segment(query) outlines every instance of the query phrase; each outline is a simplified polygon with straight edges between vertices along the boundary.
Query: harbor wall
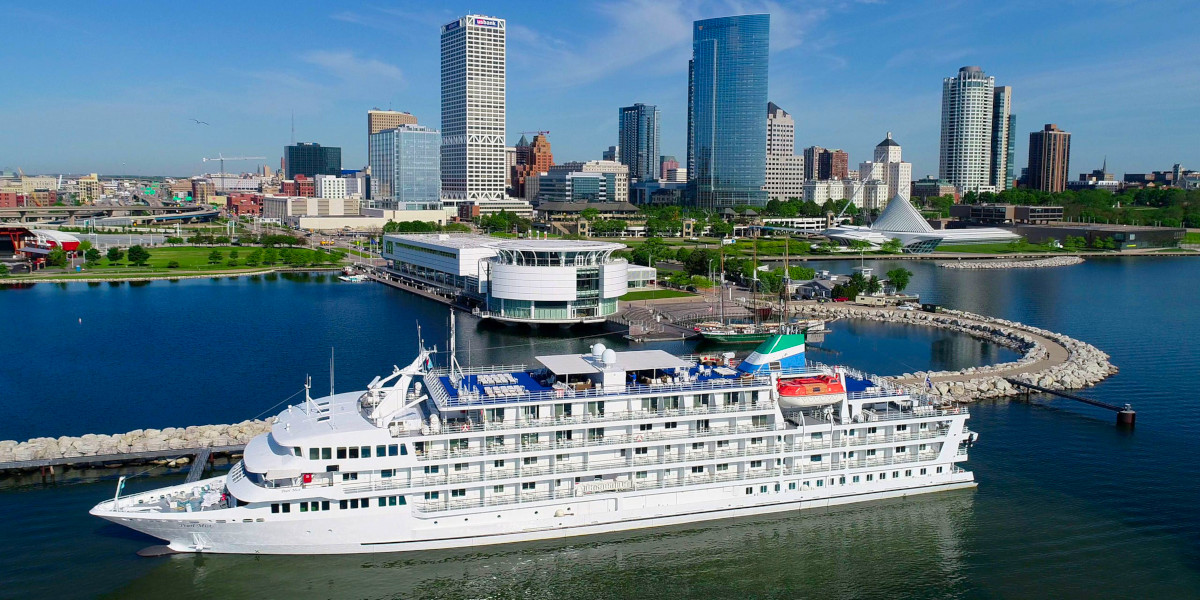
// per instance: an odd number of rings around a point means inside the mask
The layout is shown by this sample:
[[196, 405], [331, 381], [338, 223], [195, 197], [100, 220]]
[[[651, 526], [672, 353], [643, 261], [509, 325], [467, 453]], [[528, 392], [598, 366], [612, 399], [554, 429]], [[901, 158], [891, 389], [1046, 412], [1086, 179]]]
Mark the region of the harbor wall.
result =
[[1055, 257], [1026, 260], [981, 260], [945, 262], [939, 263], [940, 268], [974, 270], [1053, 267], [1077, 265], [1084, 262], [1083, 258], [1076, 256], [1055, 256]]
[[175, 427], [160, 429], [140, 429], [122, 434], [88, 434], [81, 436], [41, 437], [22, 442], [10, 440], [0, 441], [0, 464], [14, 462], [47, 459], [99, 456], [107, 456], [179, 449], [181, 455], [189, 454], [199, 448], [238, 445], [247, 443], [256, 436], [269, 430], [274, 421], [274, 417], [266, 420], [250, 420], [233, 424]]

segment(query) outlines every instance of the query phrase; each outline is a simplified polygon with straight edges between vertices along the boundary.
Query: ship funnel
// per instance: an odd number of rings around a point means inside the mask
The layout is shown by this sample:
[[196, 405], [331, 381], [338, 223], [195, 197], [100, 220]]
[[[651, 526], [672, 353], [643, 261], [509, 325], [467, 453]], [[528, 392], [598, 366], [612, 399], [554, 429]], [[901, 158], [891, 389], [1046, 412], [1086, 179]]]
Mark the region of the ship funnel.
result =
[[759, 374], [764, 374], [772, 369], [772, 363], [778, 364], [777, 369], [784, 370], [802, 369], [806, 366], [805, 355], [805, 335], [801, 334], [781, 334], [772, 336], [757, 347], [753, 353], [738, 365], [738, 370], [744, 373]]

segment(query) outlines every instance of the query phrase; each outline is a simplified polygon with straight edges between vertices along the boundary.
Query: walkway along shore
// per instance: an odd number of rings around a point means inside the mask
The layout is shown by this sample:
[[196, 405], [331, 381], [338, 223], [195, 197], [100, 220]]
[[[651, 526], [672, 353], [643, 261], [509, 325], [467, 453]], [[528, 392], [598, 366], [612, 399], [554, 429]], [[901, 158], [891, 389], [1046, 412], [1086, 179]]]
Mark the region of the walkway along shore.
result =
[[37, 283], [93, 283], [116, 282], [141, 282], [163, 280], [226, 278], [245, 276], [262, 275], [276, 273], [328, 271], [326, 272], [340, 271], [342, 266], [320, 266], [318, 267], [293, 267], [271, 268], [243, 271], [218, 271], [208, 274], [192, 272], [188, 274], [136, 275], [125, 277], [116, 276], [105, 278], [74, 277], [42, 278], [12, 277], [0, 278], [0, 285], [19, 285]]
[[[968, 402], [978, 399], [1018, 396], [1022, 392], [1004, 379], [1011, 376], [1051, 390], [1079, 389], [1093, 385], [1119, 371], [1109, 360], [1109, 355], [1089, 344], [1062, 334], [1020, 323], [957, 310], [946, 310], [936, 313], [887, 307], [872, 307], [840, 304], [807, 304], [800, 308], [799, 314], [816, 318], [862, 319], [942, 328], [966, 334], [1011, 348], [1022, 353], [1022, 358], [1014, 362], [949, 371], [907, 373], [887, 378], [896, 383], [945, 401]], [[927, 375], [932, 387], [925, 385]]]
[[[937, 313], [901, 310], [889, 307], [871, 307], [838, 303], [801, 305], [799, 315], [825, 319], [858, 319], [936, 327], [963, 333], [1017, 350], [1023, 354], [1018, 361], [955, 371], [906, 373], [886, 378], [917, 393], [924, 393], [947, 402], [1016, 396], [1023, 393], [1005, 379], [1010, 376], [1050, 390], [1080, 389], [1094, 384], [1117, 372], [1108, 355], [1094, 346], [1068, 336], [1016, 322], [948, 309]], [[80, 437], [36, 438], [24, 442], [0, 441], [0, 472], [32, 468], [21, 462], [50, 459], [77, 458], [73, 463], [120, 462], [122, 455], [177, 449], [179, 456], [194, 454], [202, 448], [244, 444], [254, 437], [270, 430], [272, 418], [233, 424], [138, 430], [123, 434], [109, 435], [88, 434]], [[927, 388], [925, 383], [927, 375], [933, 387]]]

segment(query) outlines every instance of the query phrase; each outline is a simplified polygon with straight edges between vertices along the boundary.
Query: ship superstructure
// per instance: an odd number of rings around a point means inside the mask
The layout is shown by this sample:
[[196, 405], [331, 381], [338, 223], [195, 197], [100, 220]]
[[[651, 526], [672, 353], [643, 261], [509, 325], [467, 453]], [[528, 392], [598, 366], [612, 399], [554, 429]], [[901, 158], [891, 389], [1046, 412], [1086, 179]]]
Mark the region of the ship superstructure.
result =
[[447, 366], [433, 367], [433, 352], [422, 349], [411, 365], [371, 382], [365, 390], [306, 400], [281, 412], [270, 433], [255, 438], [227, 475], [103, 501], [91, 513], [168, 541], [176, 551], [309, 554], [396, 551], [462, 547], [575, 536], [794, 510], [974, 486], [973, 474], [960, 468], [974, 435], [966, 428], [966, 408], [936, 405], [853, 370], [805, 363], [802, 334], [774, 336], [741, 364], [711, 364], [657, 350], [617, 351], [596, 344], [585, 353], [535, 357], [538, 364], [462, 368], [451, 356]]

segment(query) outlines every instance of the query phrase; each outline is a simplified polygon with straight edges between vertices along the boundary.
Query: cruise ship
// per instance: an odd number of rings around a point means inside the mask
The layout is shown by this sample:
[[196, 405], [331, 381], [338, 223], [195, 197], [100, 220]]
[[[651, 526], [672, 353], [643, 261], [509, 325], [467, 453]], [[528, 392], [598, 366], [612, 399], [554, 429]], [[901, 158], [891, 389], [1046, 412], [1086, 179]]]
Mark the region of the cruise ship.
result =
[[536, 365], [462, 367], [453, 356], [435, 365], [436, 351], [420, 347], [412, 364], [370, 382], [364, 390], [306, 399], [280, 413], [270, 432], [253, 439], [225, 475], [145, 492], [115, 496], [93, 507], [92, 514], [161, 539], [176, 552], [303, 554], [390, 552], [454, 548], [562, 538], [792, 511], [976, 486], [972, 473], [960, 467], [977, 435], [967, 428], [967, 408], [940, 405], [848, 368], [807, 363], [802, 333], [770, 337], [745, 359], [681, 357], [659, 350], [616, 351], [597, 344], [580, 354], [538, 356]]

